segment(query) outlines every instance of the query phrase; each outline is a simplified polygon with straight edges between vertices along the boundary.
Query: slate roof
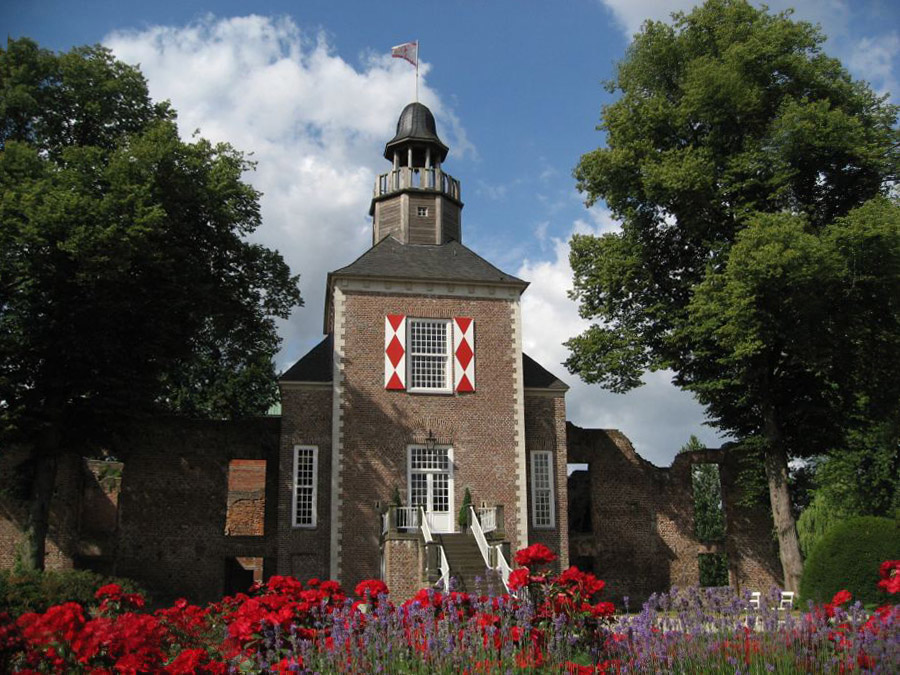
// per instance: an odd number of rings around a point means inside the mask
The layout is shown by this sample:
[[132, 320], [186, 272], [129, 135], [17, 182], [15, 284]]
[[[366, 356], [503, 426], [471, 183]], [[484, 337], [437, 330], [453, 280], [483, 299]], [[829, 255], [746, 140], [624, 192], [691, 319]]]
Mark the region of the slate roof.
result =
[[396, 135], [386, 144], [384, 156], [389, 161], [393, 159], [393, 148], [410, 141], [421, 141], [435, 145], [439, 151], [441, 163], [445, 160], [449, 150], [437, 135], [435, 119], [431, 111], [424, 105], [418, 102], [414, 102], [407, 105], [403, 110], [398, 120]]
[[463, 283], [471, 282], [510, 284], [526, 288], [528, 283], [497, 268], [457, 241], [453, 241], [440, 245], [403, 244], [388, 235], [349, 265], [332, 272], [329, 276], [344, 276], [382, 278], [395, 278]]
[[282, 381], [319, 382], [331, 382], [333, 378], [332, 359], [333, 345], [332, 336], [328, 335], [317, 345], [278, 378]]
[[[280, 377], [280, 381], [317, 382], [326, 383], [333, 381], [332, 355], [333, 343], [330, 334], [298, 361]], [[567, 390], [568, 386], [523, 352], [523, 371], [524, 387], [534, 389]]]
[[523, 352], [522, 356], [523, 360], [523, 382], [524, 388], [537, 388], [561, 390], [565, 391], [569, 389], [567, 385], [533, 359]]

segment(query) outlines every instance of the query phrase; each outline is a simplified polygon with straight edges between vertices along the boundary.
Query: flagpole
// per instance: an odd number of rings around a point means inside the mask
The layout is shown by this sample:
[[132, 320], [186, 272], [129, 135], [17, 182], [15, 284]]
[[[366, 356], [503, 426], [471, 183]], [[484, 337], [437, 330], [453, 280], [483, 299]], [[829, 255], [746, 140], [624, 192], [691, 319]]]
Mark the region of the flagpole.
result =
[[419, 42], [417, 38], [416, 45], [416, 76], [415, 91], [416, 101], [418, 104], [419, 98], [418, 92], [419, 78]]

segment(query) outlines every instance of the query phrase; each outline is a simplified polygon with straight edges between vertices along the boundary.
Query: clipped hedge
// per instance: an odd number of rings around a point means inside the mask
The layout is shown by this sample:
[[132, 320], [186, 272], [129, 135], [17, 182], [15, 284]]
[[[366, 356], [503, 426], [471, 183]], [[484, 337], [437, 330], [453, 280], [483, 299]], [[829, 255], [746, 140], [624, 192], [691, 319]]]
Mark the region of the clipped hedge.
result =
[[44, 612], [51, 606], [69, 602], [77, 602], [83, 605], [95, 604], [94, 595], [98, 588], [109, 583], [118, 583], [126, 593], [141, 593], [146, 598], [146, 592], [131, 580], [106, 576], [94, 572], [81, 570], [52, 570], [41, 572], [32, 572], [0, 570], [0, 612], [7, 612], [14, 616], [27, 612]]
[[838, 590], [846, 589], [852, 593], [854, 598], [865, 605], [885, 603], [888, 597], [877, 588], [879, 565], [886, 559], [900, 559], [900, 520], [868, 516], [847, 519], [831, 527], [813, 548], [805, 564], [800, 591], [801, 600], [804, 604], [809, 600], [819, 603], [829, 601]]

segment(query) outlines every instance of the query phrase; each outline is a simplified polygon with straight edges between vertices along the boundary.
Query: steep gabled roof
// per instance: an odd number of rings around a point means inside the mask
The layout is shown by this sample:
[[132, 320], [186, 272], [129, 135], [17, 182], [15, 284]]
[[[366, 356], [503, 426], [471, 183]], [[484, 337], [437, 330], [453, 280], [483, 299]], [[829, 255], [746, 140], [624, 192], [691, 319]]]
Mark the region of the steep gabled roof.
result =
[[333, 347], [332, 336], [328, 335], [317, 345], [279, 377], [279, 381], [312, 382], [328, 383], [333, 380], [333, 367], [332, 357]]
[[328, 277], [339, 276], [380, 278], [392, 278], [463, 283], [470, 282], [504, 284], [520, 286], [524, 291], [528, 283], [499, 269], [457, 241], [453, 241], [440, 245], [403, 244], [388, 235], [349, 265], [332, 272]]
[[570, 388], [567, 385], [533, 359], [523, 352], [523, 384], [524, 388], [566, 391]]

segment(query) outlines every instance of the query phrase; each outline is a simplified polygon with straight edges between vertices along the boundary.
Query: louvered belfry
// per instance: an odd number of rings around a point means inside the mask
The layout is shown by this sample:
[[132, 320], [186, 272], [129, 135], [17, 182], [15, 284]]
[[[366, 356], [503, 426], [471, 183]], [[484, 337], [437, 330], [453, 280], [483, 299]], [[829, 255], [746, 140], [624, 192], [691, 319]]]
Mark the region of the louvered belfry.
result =
[[392, 169], [377, 178], [369, 214], [374, 217], [373, 245], [390, 234], [403, 243], [418, 244], [442, 244], [453, 240], [461, 241], [461, 215], [462, 205], [459, 181], [443, 171], [441, 166], [449, 150], [437, 134], [434, 116], [425, 105], [414, 101], [405, 107], [398, 120], [396, 134], [385, 146], [384, 157], [392, 162]]

